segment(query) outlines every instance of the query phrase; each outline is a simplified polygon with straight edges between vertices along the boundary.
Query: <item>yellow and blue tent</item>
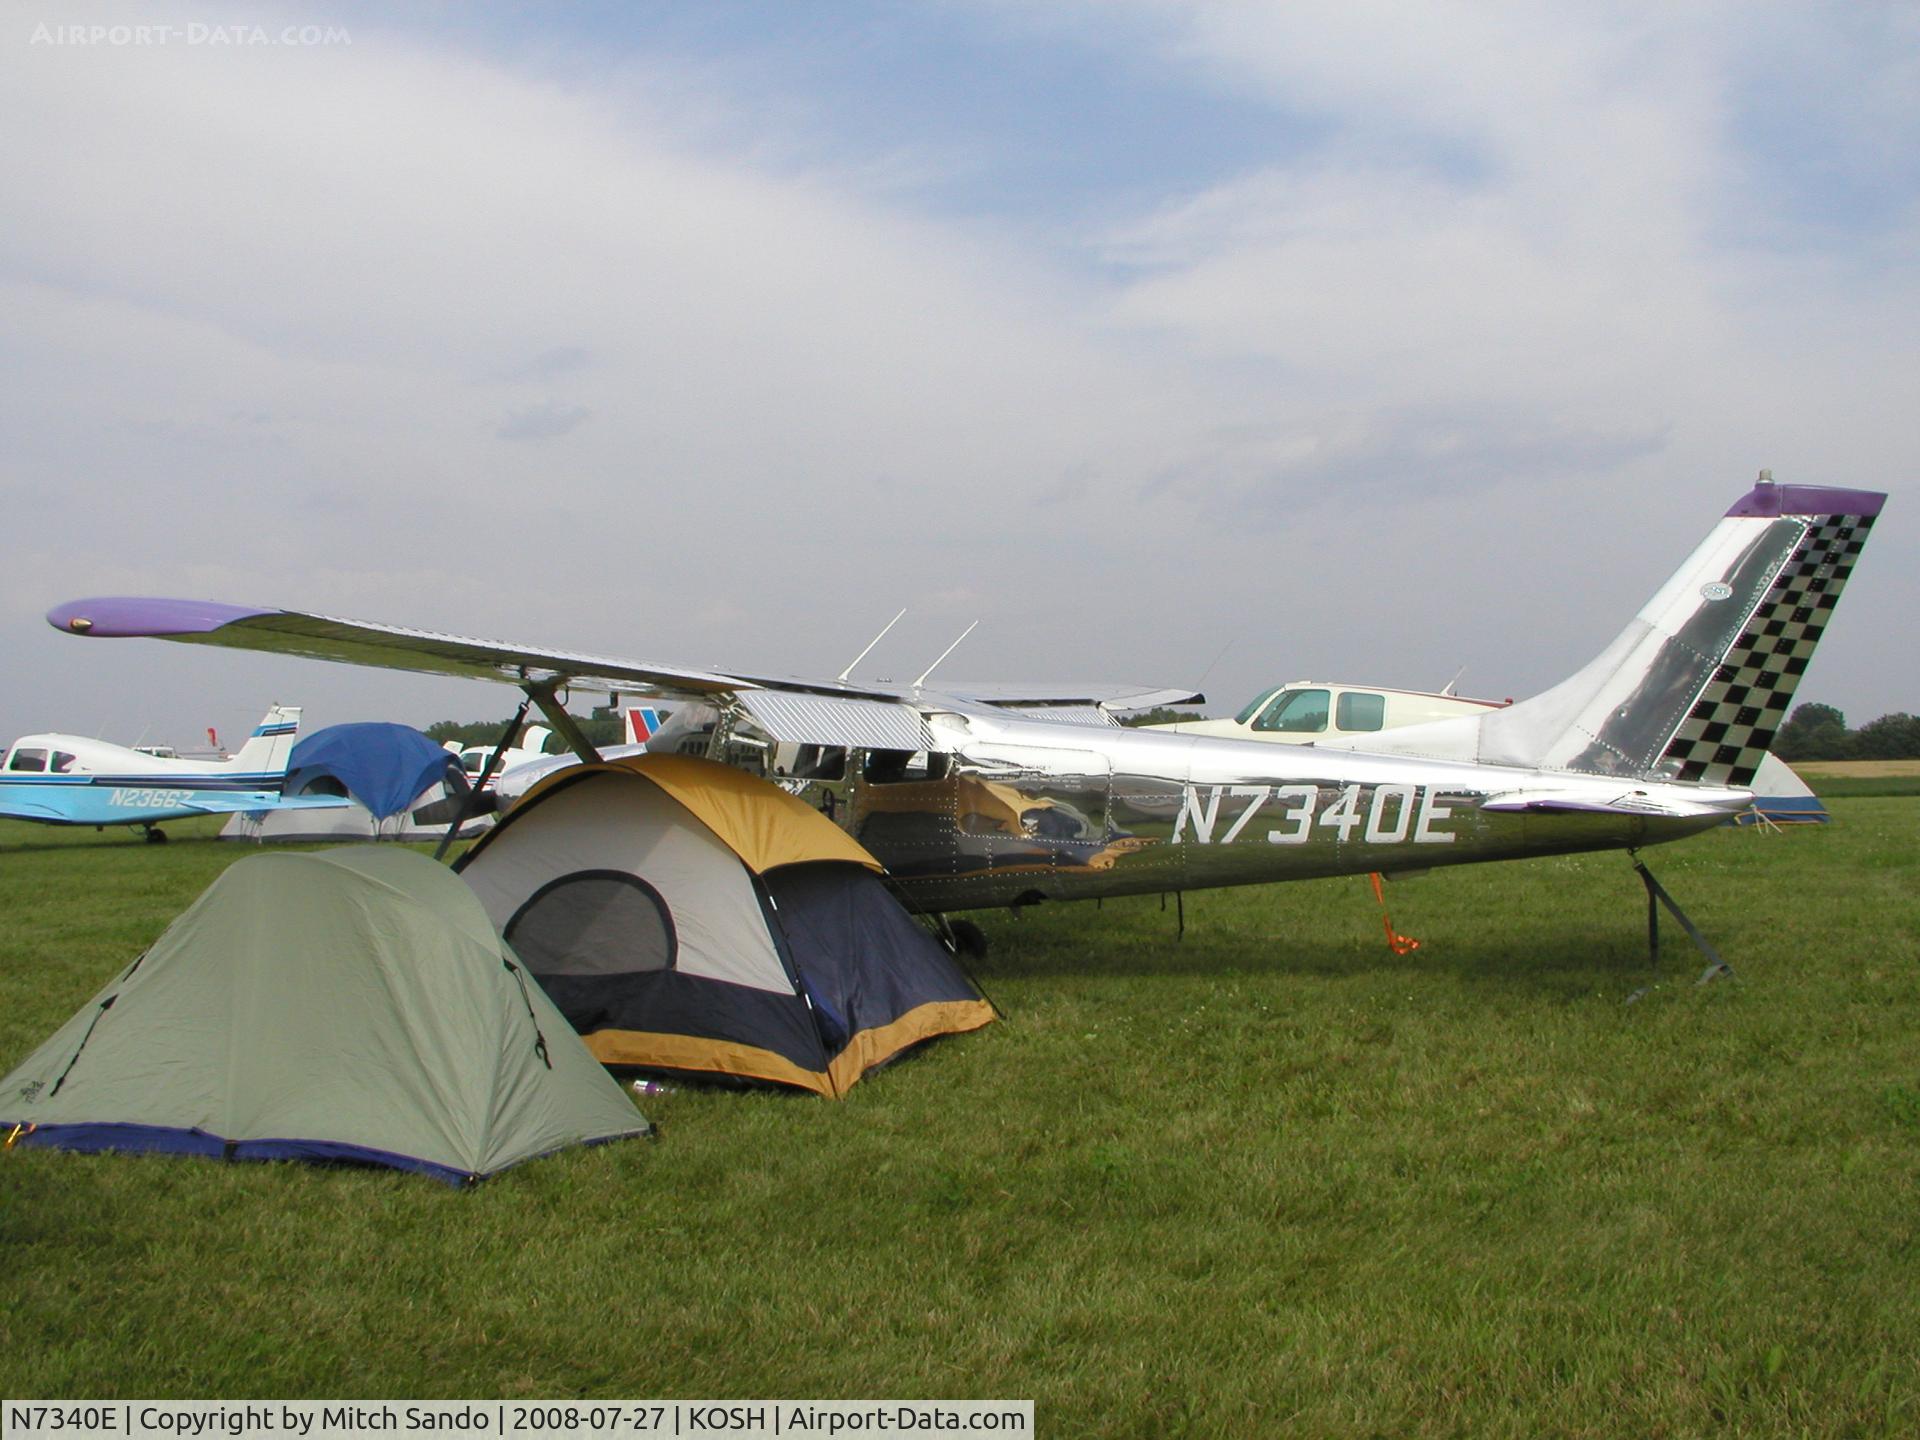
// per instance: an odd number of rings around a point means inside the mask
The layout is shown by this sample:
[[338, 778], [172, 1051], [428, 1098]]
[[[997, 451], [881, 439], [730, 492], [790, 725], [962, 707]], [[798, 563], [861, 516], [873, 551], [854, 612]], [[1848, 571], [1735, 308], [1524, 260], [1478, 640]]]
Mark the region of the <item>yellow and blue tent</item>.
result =
[[457, 864], [496, 925], [603, 1064], [777, 1083], [840, 1097], [867, 1071], [923, 1040], [988, 1024], [994, 1012], [946, 951], [884, 887], [880, 862], [832, 822], [780, 788], [730, 767], [693, 757], [647, 754], [563, 769], [531, 789]]

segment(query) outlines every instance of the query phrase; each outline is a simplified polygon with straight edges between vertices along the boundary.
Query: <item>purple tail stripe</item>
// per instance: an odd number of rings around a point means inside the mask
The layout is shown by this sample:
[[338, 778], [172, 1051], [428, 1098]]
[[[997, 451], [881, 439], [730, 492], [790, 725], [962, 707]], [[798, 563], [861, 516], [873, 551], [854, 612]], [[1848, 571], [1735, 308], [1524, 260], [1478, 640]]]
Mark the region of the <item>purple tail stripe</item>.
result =
[[1834, 487], [1762, 484], [1756, 487], [1729, 509], [1727, 516], [1736, 518], [1790, 516], [1814, 516], [1847, 515], [1865, 518], [1878, 516], [1886, 498], [1885, 494]]

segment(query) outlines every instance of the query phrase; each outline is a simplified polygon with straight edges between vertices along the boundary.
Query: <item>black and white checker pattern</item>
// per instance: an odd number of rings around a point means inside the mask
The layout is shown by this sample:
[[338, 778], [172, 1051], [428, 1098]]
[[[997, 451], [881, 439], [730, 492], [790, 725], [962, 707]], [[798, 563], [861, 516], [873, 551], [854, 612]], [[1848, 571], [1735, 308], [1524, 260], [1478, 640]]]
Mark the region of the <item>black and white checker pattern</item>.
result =
[[1662, 759], [1678, 765], [1676, 779], [1720, 785], [1748, 786], [1784, 719], [1798, 684], [1873, 524], [1874, 517], [1835, 515], [1812, 522], [1666, 748]]

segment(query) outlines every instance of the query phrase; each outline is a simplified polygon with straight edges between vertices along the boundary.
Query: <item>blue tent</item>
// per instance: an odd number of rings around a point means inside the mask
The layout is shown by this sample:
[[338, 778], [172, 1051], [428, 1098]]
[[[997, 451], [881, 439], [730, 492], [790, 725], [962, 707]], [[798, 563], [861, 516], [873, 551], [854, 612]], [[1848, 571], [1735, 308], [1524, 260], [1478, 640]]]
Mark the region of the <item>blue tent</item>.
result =
[[367, 722], [336, 725], [319, 730], [296, 744], [289, 759], [284, 794], [302, 795], [317, 783], [331, 780], [380, 822], [400, 812], [431, 786], [445, 779], [454, 793], [464, 793], [469, 784], [458, 758], [415, 729], [395, 723]]

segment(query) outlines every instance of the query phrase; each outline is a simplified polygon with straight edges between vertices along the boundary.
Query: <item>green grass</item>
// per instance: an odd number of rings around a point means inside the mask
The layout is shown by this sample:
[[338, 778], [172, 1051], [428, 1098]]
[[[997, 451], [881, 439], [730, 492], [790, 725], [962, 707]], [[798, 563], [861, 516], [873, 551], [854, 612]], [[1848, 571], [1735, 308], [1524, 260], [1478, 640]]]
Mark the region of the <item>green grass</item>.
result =
[[1828, 776], [1811, 781], [1812, 786], [1821, 798], [1908, 797], [1920, 796], [1920, 776], [1889, 775], [1885, 776]]
[[[1185, 940], [1155, 898], [985, 917], [995, 948], [977, 974], [1006, 1019], [871, 1076], [847, 1100], [686, 1090], [648, 1102], [664, 1137], [537, 1161], [464, 1194], [400, 1173], [15, 1151], [0, 1160], [0, 1392], [14, 1396], [996, 1396], [1035, 1399], [1043, 1436], [1912, 1434], [1920, 1423], [1920, 811], [1909, 799], [1839, 799], [1834, 826], [1775, 835], [1726, 830], [1648, 854], [1649, 864], [1738, 970], [1735, 979], [1694, 986], [1701, 962], [1669, 923], [1664, 974], [1647, 996], [1642, 889], [1621, 855], [1468, 868], [1389, 886], [1394, 925], [1425, 944], [1392, 956], [1364, 880], [1188, 895]], [[22, 1057], [243, 850], [178, 830], [175, 844], [0, 826], [0, 1068]]]

